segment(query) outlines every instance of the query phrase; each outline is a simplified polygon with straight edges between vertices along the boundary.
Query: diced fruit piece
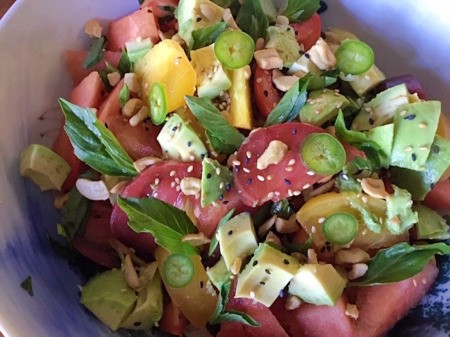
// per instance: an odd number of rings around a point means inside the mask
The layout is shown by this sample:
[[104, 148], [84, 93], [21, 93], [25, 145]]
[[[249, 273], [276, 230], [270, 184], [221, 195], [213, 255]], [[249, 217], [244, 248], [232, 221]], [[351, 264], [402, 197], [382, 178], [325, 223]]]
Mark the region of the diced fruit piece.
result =
[[121, 263], [121, 262], [116, 252], [112, 251], [111, 247], [107, 247], [103, 244], [100, 244], [95, 242], [89, 241], [82, 237], [75, 237], [71, 244], [75, 250], [85, 257], [99, 265], [109, 269], [112, 268], [119, 268]]
[[353, 90], [360, 96], [362, 96], [377, 85], [382, 81], [385, 80], [385, 75], [380, 71], [376, 65], [373, 65], [368, 71], [360, 75], [357, 75], [355, 79], [352, 79], [349, 83]]
[[224, 283], [228, 282], [230, 279], [231, 273], [227, 267], [227, 266], [223, 257], [221, 257], [219, 261], [213, 266], [209, 268], [208, 268], [206, 272], [213, 285], [217, 288], [215, 289], [221, 289]]
[[339, 109], [343, 109], [349, 105], [349, 102], [346, 97], [329, 89], [321, 90], [310, 92], [308, 96], [308, 102], [301, 108], [299, 116], [301, 122], [320, 126], [326, 122], [337, 117]]
[[253, 128], [253, 112], [251, 102], [251, 90], [249, 81], [251, 76], [251, 72], [250, 67], [246, 66], [238, 69], [228, 70], [228, 74], [231, 81], [231, 87], [229, 90], [229, 94], [231, 102], [229, 109], [229, 123], [236, 128], [240, 128], [250, 130]]
[[123, 321], [120, 326], [122, 328], [136, 330], [147, 330], [154, 326], [162, 317], [163, 311], [163, 296], [161, 279], [157, 271], [152, 280], [149, 281], [146, 287], [138, 292], [138, 295], [136, 305], [126, 320]]
[[207, 155], [207, 150], [197, 134], [178, 114], [173, 114], [167, 121], [158, 135], [157, 140], [162, 148], [163, 154], [171, 159], [186, 161], [186, 162], [195, 160], [200, 161]]
[[425, 199], [424, 204], [428, 206], [442, 214], [446, 215], [450, 215], [450, 178], [445, 179], [447, 180], [439, 181], [427, 195]]
[[408, 98], [409, 94], [406, 85], [400, 84], [381, 92], [369, 102], [364, 104], [361, 110], [354, 120], [351, 128], [357, 130], [368, 130], [372, 128], [392, 122], [394, 118], [395, 111], [399, 108], [408, 104], [409, 102]]
[[114, 116], [118, 116], [121, 114], [121, 110], [119, 96], [122, 89], [124, 85], [124, 80], [122, 79], [114, 88], [105, 99], [101, 104], [97, 113], [97, 117], [100, 121], [105, 122], [110, 118]]
[[249, 213], [241, 213], [219, 227], [218, 232], [218, 239], [219, 241], [221, 254], [229, 271], [230, 270], [236, 258], [240, 258], [243, 260], [254, 252], [258, 245], [252, 219]]
[[224, 193], [231, 188], [232, 182], [232, 175], [228, 168], [221, 165], [217, 160], [213, 160], [209, 158], [205, 158], [202, 162], [201, 192], [201, 202], [202, 206], [205, 206], [216, 201], [218, 199], [223, 198]]
[[416, 225], [417, 235], [417, 239], [422, 240], [432, 239], [433, 240], [444, 240], [450, 238], [449, 225], [447, 225], [446, 220], [442, 217], [434, 210], [424, 205], [418, 205], [413, 207], [414, 211], [418, 212], [418, 221]]
[[270, 26], [267, 30], [267, 37], [266, 41], [265, 48], [270, 49], [275, 49], [283, 60], [283, 67], [289, 68], [294, 62], [298, 59], [300, 51], [300, 46], [297, 40], [295, 35], [295, 31], [291, 26], [287, 25], [281, 25], [277, 26]]
[[102, 79], [97, 71], [93, 71], [76, 86], [72, 91], [70, 97], [70, 102], [82, 107], [97, 108], [100, 104], [103, 99], [103, 93], [105, 89]]
[[220, 63], [217, 59], [214, 52], [214, 44], [206, 47], [191, 51], [191, 63], [197, 74], [197, 80], [196, 84], [197, 88], [197, 93], [199, 97], [215, 98], [223, 91], [228, 90], [231, 86], [231, 82]]
[[212, 25], [221, 21], [223, 17], [224, 9], [213, 2], [208, 0], [180, 0], [176, 13], [176, 17], [178, 20], [179, 30], [179, 34], [189, 47], [192, 47], [193, 40], [192, 37], [192, 32], [201, 28]]
[[417, 94], [420, 99], [425, 99], [425, 94], [421, 85], [421, 84], [415, 75], [411, 74], [403, 75], [388, 78], [381, 82], [374, 90], [376, 92], [380, 92], [384, 91], [389, 88], [396, 86], [400, 84], [405, 84], [410, 94]]
[[437, 101], [426, 101], [428, 102], [413, 103], [404, 107], [400, 107], [397, 111], [394, 118], [394, 137], [391, 158], [391, 165], [418, 171], [423, 171], [433, 142], [439, 119], [441, 108], [441, 103]]
[[304, 53], [306, 54], [301, 55], [292, 65], [288, 70], [288, 74], [295, 75], [293, 74], [298, 74], [302, 75], [310, 73], [319, 74], [322, 72], [315, 64], [308, 55], [309, 54]]
[[422, 272], [413, 277], [400, 282], [384, 285], [365, 287], [358, 289], [356, 299], [356, 303], [359, 310], [359, 315], [356, 327], [356, 336], [373, 337], [381, 336], [391, 328], [415, 306], [423, 297], [432, 286], [439, 272], [438, 268], [434, 264], [429, 263]]
[[113, 331], [117, 330], [122, 322], [130, 314], [137, 299], [135, 292], [128, 286], [122, 272], [116, 268], [98, 275], [90, 280], [82, 289], [81, 294], [81, 303], [87, 308], [99, 319]]
[[60, 190], [62, 185], [68, 176], [71, 169], [70, 165], [63, 158], [53, 151], [42, 145], [36, 144], [32, 144], [22, 151], [20, 158], [20, 173], [21, 175], [30, 179], [36, 184], [37, 184], [42, 191], [53, 189]]
[[331, 264], [305, 264], [299, 268], [289, 285], [289, 293], [296, 296], [300, 297], [303, 301], [317, 305], [323, 305], [334, 306], [342, 294], [347, 282], [334, 268]]
[[169, 302], [164, 305], [164, 311], [163, 316], [159, 324], [159, 328], [163, 331], [176, 336], [180, 337], [184, 337], [184, 332], [186, 328], [188, 323], [185, 317], [181, 313], [179, 308], [175, 306], [173, 302], [169, 298]]
[[167, 38], [156, 45], [141, 59], [135, 65], [135, 71], [139, 78], [143, 88], [141, 94], [144, 99], [147, 99], [150, 89], [154, 83], [159, 83], [166, 87], [168, 106], [168, 112], [171, 112], [185, 105], [184, 95], [194, 95], [196, 82], [196, 73], [185, 53], [181, 46], [175, 41]]
[[371, 129], [367, 132], [367, 136], [368, 140], [372, 141], [378, 145], [382, 154], [380, 157], [380, 165], [387, 168], [389, 166], [391, 158], [392, 148], [394, 133], [394, 124], [387, 124], [385, 125], [379, 126]]
[[107, 118], [105, 122], [109, 130], [113, 133], [125, 150], [133, 160], [148, 156], [161, 157], [162, 151], [160, 146], [156, 139], [157, 134], [159, 134], [161, 128], [152, 124], [148, 119], [136, 126], [131, 126], [128, 119], [122, 115], [115, 115]]
[[121, 52], [104, 51], [103, 59], [96, 65], [92, 68], [85, 68], [82, 66], [83, 62], [87, 55], [89, 51], [81, 50], [66, 50], [64, 54], [66, 65], [68, 72], [71, 77], [73, 86], [76, 86], [93, 71], [106, 70], [106, 62], [116, 68], [118, 67], [119, 61], [121, 56]]
[[322, 337], [327, 336], [331, 331], [333, 337], [355, 337], [355, 324], [352, 318], [346, 315], [347, 300], [343, 295], [334, 306], [322, 305], [316, 305], [307, 303], [301, 304], [296, 310], [287, 310], [285, 307], [285, 299], [278, 299], [271, 308], [272, 311], [290, 336], [303, 337]]
[[[351, 206], [353, 200], [359, 200], [356, 193], [348, 192], [339, 193], [333, 192], [329, 192], [315, 197], [304, 204], [297, 213], [297, 220], [309, 235], [311, 235], [314, 243], [319, 249], [325, 246], [326, 240], [322, 231], [322, 222], [328, 216], [337, 212], [346, 212], [355, 216], [359, 223], [359, 229], [357, 235], [352, 243], [352, 247], [357, 247], [366, 250], [373, 248], [385, 247], [407, 240], [408, 236], [407, 233], [400, 235], [392, 235], [384, 226], [379, 234], [367, 229], [364, 219], [358, 211]], [[374, 198], [366, 195], [367, 203], [364, 203], [376, 218], [386, 219], [386, 204], [385, 200]]]
[[448, 170], [450, 166], [450, 141], [436, 135], [433, 143], [423, 171], [414, 171], [409, 169], [397, 167], [390, 167], [391, 179], [394, 184], [401, 188], [407, 189], [411, 193], [414, 200], [423, 200], [433, 187], [445, 174]]
[[295, 36], [299, 44], [303, 45], [304, 52], [308, 50], [314, 45], [321, 35], [321, 20], [320, 16], [315, 12], [309, 19], [303, 22], [293, 23], [291, 25], [295, 31]]
[[299, 262], [291, 256], [287, 255], [265, 243], [260, 244], [252, 258], [239, 276], [236, 291], [236, 297], [241, 298], [247, 298], [252, 299], [261, 303], [269, 308], [279, 295], [280, 291], [286, 286], [296, 273], [299, 266]]
[[115, 51], [121, 51], [125, 46], [126, 42], [136, 41], [139, 38], [143, 39], [150, 38], [154, 44], [159, 41], [158, 28], [158, 23], [151, 9], [147, 7], [148, 8], [141, 8], [134, 12], [120, 19], [110, 23], [107, 38], [108, 43], [107, 46], [108, 50]]
[[[280, 96], [272, 80], [273, 78], [273, 70], [265, 70], [261, 68], [257, 65], [255, 65], [255, 72], [253, 78], [253, 94], [255, 98], [256, 105], [259, 111], [263, 118], [267, 118], [267, 117], [276, 105], [280, 100]], [[239, 100], [235, 102], [239, 105]]]
[[[171, 287], [163, 280], [170, 297], [176, 306], [179, 307], [184, 316], [196, 327], [201, 327], [205, 325], [211, 317], [215, 309], [218, 298], [212, 285], [209, 280], [199, 255], [188, 256], [191, 260], [195, 269], [194, 276], [190, 283], [183, 287], [177, 288]], [[155, 255], [159, 270], [162, 270], [165, 260], [170, 256], [169, 252], [158, 246]]]
[[439, 120], [438, 127], [436, 133], [438, 135], [449, 140], [450, 140], [450, 118], [448, 117], [443, 113], [441, 113]]

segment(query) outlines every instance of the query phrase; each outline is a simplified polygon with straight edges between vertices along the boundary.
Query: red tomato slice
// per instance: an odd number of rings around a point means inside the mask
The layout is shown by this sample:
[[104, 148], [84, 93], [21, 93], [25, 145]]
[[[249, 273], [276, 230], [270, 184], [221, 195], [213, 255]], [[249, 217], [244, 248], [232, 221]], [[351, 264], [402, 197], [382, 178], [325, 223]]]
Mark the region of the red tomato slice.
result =
[[134, 127], [129, 124], [129, 119], [121, 115], [116, 115], [108, 118], [105, 123], [109, 129], [116, 137], [125, 150], [130, 156], [134, 160], [144, 157], [149, 156], [161, 157], [162, 151], [160, 146], [156, 138], [161, 129], [160, 127], [153, 125], [149, 119]]
[[124, 79], [122, 79], [113, 89], [105, 99], [100, 106], [97, 112], [97, 116], [100, 121], [104, 122], [108, 119], [115, 116], [119, 116], [121, 113], [121, 109], [119, 99], [119, 95], [124, 85]]
[[121, 263], [119, 258], [115, 251], [110, 248], [112, 247], [107, 247], [104, 245], [94, 242], [89, 241], [82, 237], [76, 237], [72, 242], [73, 247], [81, 254], [92, 261], [96, 263], [109, 269], [114, 268], [119, 268]]
[[255, 100], [256, 105], [261, 115], [266, 118], [281, 99], [277, 89], [273, 83], [272, 78], [273, 70], [265, 70], [256, 65], [253, 80], [253, 88]]
[[177, 307], [171, 301], [164, 305], [164, 310], [162, 319], [159, 322], [159, 328], [163, 331], [170, 334], [181, 337], [183, 336], [187, 325], [187, 320], [181, 313], [180, 309]]
[[424, 202], [426, 205], [445, 215], [450, 215], [450, 177], [448, 179], [438, 182], [433, 188], [427, 195]]
[[319, 15], [315, 12], [309, 19], [304, 22], [300, 22], [291, 24], [295, 31], [296, 38], [299, 44], [303, 44], [305, 51], [309, 50], [317, 41], [321, 35], [321, 19]]

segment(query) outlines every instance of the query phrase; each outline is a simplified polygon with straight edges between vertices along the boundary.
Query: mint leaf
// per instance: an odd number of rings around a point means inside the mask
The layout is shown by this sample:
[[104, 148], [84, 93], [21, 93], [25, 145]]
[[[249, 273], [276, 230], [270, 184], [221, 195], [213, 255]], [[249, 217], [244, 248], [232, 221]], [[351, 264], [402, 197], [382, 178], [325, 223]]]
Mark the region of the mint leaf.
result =
[[137, 172], [134, 167], [132, 160], [112, 133], [105, 125], [98, 120], [90, 109], [80, 107], [60, 98], [59, 102], [66, 119], [65, 129], [74, 148], [74, 152], [76, 156], [97, 171], [107, 175], [118, 176], [136, 176]]
[[268, 116], [264, 126], [269, 126], [286, 122], [289, 122], [297, 118], [301, 109], [305, 105], [307, 98], [307, 89], [311, 76], [307, 75], [298, 81], [287, 91], [279, 102]]
[[130, 98], [130, 92], [127, 84], [125, 84], [122, 88], [119, 93], [119, 104], [121, 108], [127, 103]]
[[165, 248], [171, 252], [189, 255], [198, 253], [197, 249], [188, 243], [180, 241], [185, 235], [196, 232], [196, 228], [189, 218], [186, 213], [179, 209], [155, 198], [144, 198], [138, 199], [134, 198], [124, 199], [118, 196], [118, 205], [127, 215], [129, 219], [128, 224], [136, 233], [149, 233], [153, 235], [157, 244]]
[[214, 43], [218, 36], [226, 30], [227, 26], [227, 22], [221, 22], [211, 26], [207, 26], [199, 29], [192, 32], [193, 41], [193, 45], [192, 49], [194, 50], [205, 47]]
[[25, 279], [24, 279], [20, 285], [30, 296], [34, 296], [32, 283], [32, 279], [31, 276], [29, 276]]
[[398, 282], [411, 277], [422, 271], [435, 254], [443, 255], [444, 254], [450, 254], [450, 247], [444, 243], [439, 243], [411, 246], [407, 243], [400, 243], [388, 248], [380, 250], [368, 263], [368, 269], [364, 276], [355, 281], [350, 283], [351, 286], [364, 286], [388, 283]]
[[245, 139], [245, 137], [226, 120], [217, 108], [213, 105], [209, 99], [190, 96], [186, 96], [185, 99], [188, 106], [199, 122], [204, 128], [214, 150], [221, 153], [230, 154], [237, 150]]
[[266, 36], [267, 29], [269, 25], [267, 18], [262, 8], [260, 0], [245, 0], [240, 9], [237, 15], [236, 20], [237, 25], [245, 32], [251, 36], [255, 42], [259, 38], [265, 38]]
[[98, 64], [101, 60], [102, 60], [105, 48], [107, 44], [106, 37], [102, 36], [98, 38], [95, 38], [90, 48], [88, 53], [85, 58], [82, 64], [83, 68], [91, 68]]
[[290, 22], [294, 22], [305, 21], [311, 17], [320, 7], [320, 0], [287, 0], [287, 5], [282, 14], [288, 18]]
[[219, 314], [212, 324], [219, 324], [225, 322], [235, 322], [243, 324], [254, 327], [260, 327], [259, 323], [246, 313], [235, 310], [224, 310], [223, 312]]
[[235, 209], [234, 208], [231, 210], [225, 215], [222, 218], [219, 222], [215, 233], [212, 238], [210, 244], [208, 254], [208, 256], [211, 256], [214, 252], [218, 245], [217, 233], [219, 228], [225, 223], [229, 221], [232, 217], [234, 213]]
[[128, 55], [125, 49], [122, 49], [121, 54], [121, 55], [118, 66], [118, 71], [123, 75], [130, 72], [131, 70], [131, 63], [129, 59]]

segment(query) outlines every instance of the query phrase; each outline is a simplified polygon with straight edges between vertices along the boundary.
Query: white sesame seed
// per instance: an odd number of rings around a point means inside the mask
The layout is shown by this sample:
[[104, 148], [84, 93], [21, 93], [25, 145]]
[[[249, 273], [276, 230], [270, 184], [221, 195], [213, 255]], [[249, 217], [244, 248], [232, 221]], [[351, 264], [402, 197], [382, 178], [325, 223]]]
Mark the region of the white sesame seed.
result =
[[311, 229], [311, 231], [313, 234], [316, 233], [317, 230], [315, 226], [312, 226]]
[[427, 284], [427, 281], [424, 277], [422, 280], [422, 284], [425, 284], [423, 285]]
[[264, 80], [261, 78], [257, 78], [256, 81], [258, 83], [260, 83]]
[[363, 203], [367, 203], [368, 202], [368, 198], [365, 196], [363, 196], [362, 199]]
[[418, 149], [422, 150], [426, 151], [429, 150], [429, 147], [425, 146], [418, 147], [420, 148]]
[[318, 223], [321, 224], [325, 221], [325, 217], [321, 217], [318, 219]]
[[269, 192], [267, 196], [269, 198], [267, 199], [272, 199], [274, 195], [274, 193], [273, 192]]
[[417, 283], [416, 279], [413, 279], [413, 283], [414, 287], [417, 287]]
[[174, 188], [176, 184], [175, 182], [172, 182], [171, 185], [172, 188]]
[[156, 186], [159, 185], [160, 181], [159, 177], [158, 179], [157, 177], [154, 182], [155, 187]]
[[263, 176], [259, 175], [257, 175], [257, 179], [261, 181], [265, 181], [265, 178]]
[[316, 175], [315, 174], [315, 172], [313, 171], [307, 171], [307, 175], [312, 176]]
[[369, 107], [365, 107], [365, 111], [367, 112], [371, 112], [372, 110], [373, 109]]
[[274, 195], [279, 196], [280, 196], [280, 192], [278, 191], [274, 191]]
[[406, 152], [411, 152], [412, 151], [412, 147], [411, 146], [407, 146], [404, 150]]
[[250, 170], [248, 168], [244, 167], [243, 170], [244, 172], [249, 173], [250, 173]]
[[399, 114], [402, 118], [407, 112], [406, 110], [402, 110]]
[[176, 179], [175, 177], [175, 181], [178, 185], [180, 183], [180, 179], [177, 177]]
[[176, 191], [178, 192], [182, 189], [181, 188], [178, 184], [176, 187]]
[[370, 81], [370, 76], [369, 75], [365, 75], [364, 78], [366, 81]]
[[272, 175], [268, 175], [267, 178], [268, 182], [269, 181], [273, 179], [273, 176]]
[[224, 182], [220, 182], [219, 187], [221, 189], [223, 189], [225, 185]]
[[187, 172], [190, 172], [188, 173], [192, 172], [194, 167], [192, 166], [194, 165], [190, 165], [187, 169]]
[[287, 165], [290, 166], [294, 165], [296, 161], [295, 159], [290, 159]]
[[294, 197], [295, 196], [299, 196], [301, 193], [301, 191], [297, 190], [293, 192]]
[[176, 172], [175, 170], [172, 170], [169, 175], [172, 177], [175, 176]]
[[250, 151], [247, 151], [246, 154], [247, 157], [250, 158], [251, 158], [252, 155]]
[[233, 166], [240, 166], [241, 164], [242, 163], [238, 160], [233, 160], [232, 162]]
[[287, 166], [286, 168], [285, 166], [285, 170], [289, 172], [293, 171], [293, 168], [291, 166]]
[[303, 187], [303, 189], [307, 189], [307, 188], [311, 187], [311, 184], [305, 184]]
[[221, 174], [221, 170], [220, 167], [217, 167], [215, 170], [216, 174], [219, 175]]
[[427, 124], [422, 122], [421, 124], [420, 122], [419, 126], [418, 124], [419, 128], [426, 128], [427, 126]]
[[255, 298], [255, 292], [254, 291], [250, 291], [250, 296], [252, 299]]
[[288, 194], [291, 198], [293, 195], [293, 191], [290, 189], [288, 189]]

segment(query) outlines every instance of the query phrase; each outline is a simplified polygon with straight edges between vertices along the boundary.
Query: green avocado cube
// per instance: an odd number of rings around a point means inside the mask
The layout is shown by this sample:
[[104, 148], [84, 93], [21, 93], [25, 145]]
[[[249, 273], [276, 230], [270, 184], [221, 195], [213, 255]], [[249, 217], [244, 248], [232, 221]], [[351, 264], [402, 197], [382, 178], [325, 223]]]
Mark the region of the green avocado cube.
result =
[[202, 162], [201, 190], [201, 202], [202, 208], [222, 197], [225, 192], [230, 188], [233, 180], [232, 178], [232, 174], [229, 169], [225, 166], [220, 165], [219, 161], [208, 158], [204, 158]]
[[346, 108], [349, 104], [349, 102], [346, 97], [333, 90], [327, 89], [314, 91], [309, 94], [307, 103], [301, 108], [299, 116], [301, 123], [307, 123], [319, 126], [323, 125], [326, 122], [333, 119], [337, 116], [340, 109]]
[[334, 306], [340, 297], [345, 287], [347, 282], [336, 270], [331, 264], [305, 264], [299, 268], [289, 285], [289, 293], [296, 296], [300, 297], [303, 301], [317, 305], [323, 305]]
[[280, 25], [276, 26], [270, 26], [267, 30], [267, 41], [264, 48], [270, 49], [272, 48], [276, 50], [281, 58], [283, 59], [283, 66], [288, 68], [292, 66], [299, 57], [300, 53], [300, 46], [295, 36], [295, 30], [291, 26], [287, 25]]
[[417, 171], [423, 171], [433, 143], [438, 123], [441, 110], [441, 103], [438, 101], [426, 101], [424, 102], [412, 103], [405, 106], [401, 107], [396, 111], [394, 119], [394, 136], [391, 157], [391, 166], [401, 167]]
[[255, 253], [255, 254], [239, 276], [236, 291], [236, 297], [241, 298], [249, 298], [259, 302], [268, 307], [270, 307], [277, 298], [280, 293], [293, 277], [297, 271], [300, 265], [298, 261], [294, 258], [265, 243], [261, 243]]
[[435, 211], [428, 207], [424, 205], [417, 205], [412, 208], [418, 213], [418, 221], [416, 225], [417, 233], [417, 239], [422, 240], [445, 240], [450, 238], [449, 226], [444, 218]]
[[380, 147], [380, 151], [382, 155], [380, 159], [380, 163], [382, 167], [388, 167], [390, 163], [394, 133], [394, 124], [387, 124], [385, 125], [379, 126], [369, 130], [367, 133], [367, 138], [375, 143]]

